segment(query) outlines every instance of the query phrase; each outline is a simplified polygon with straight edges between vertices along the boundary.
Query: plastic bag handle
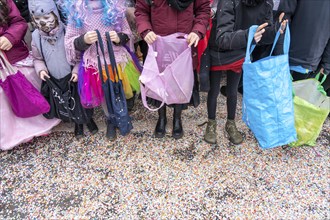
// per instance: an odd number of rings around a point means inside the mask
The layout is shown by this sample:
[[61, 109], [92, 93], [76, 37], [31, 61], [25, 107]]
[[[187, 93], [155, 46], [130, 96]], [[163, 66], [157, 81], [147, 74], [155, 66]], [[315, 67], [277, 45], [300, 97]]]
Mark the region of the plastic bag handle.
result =
[[[2, 56], [0, 56], [0, 64], [2, 68], [1, 70], [0, 68], [0, 80], [5, 80], [5, 78], [9, 75], [10, 75], [7, 69], [6, 68], [6, 67], [2, 59]], [[1, 53], [1, 49], [0, 51]]]
[[[323, 84], [325, 81], [327, 77], [327, 75], [323, 74], [323, 77], [321, 81], [320, 80], [320, 84]], [[319, 81], [319, 80], [321, 73], [320, 71], [315, 77], [315, 79]]]
[[0, 50], [1, 65], [5, 72], [7, 76], [11, 75], [17, 72], [12, 65], [11, 65], [6, 56], [2, 50]]
[[163, 98], [162, 102], [160, 106], [161, 107], [155, 108], [153, 108], [149, 107], [148, 102], [147, 104], [147, 99], [146, 94], [149, 89], [146, 89], [142, 83], [140, 83], [141, 92], [141, 96], [142, 102], [145, 108], [146, 108], [151, 111], [155, 111], [153, 112], [157, 111], [165, 105], [165, 98]]
[[[252, 43], [254, 38], [254, 34], [255, 34], [258, 28], [258, 26], [256, 25], [254, 25], [249, 28], [249, 30], [248, 39], [246, 52], [245, 61], [245, 62], [250, 63], [251, 61], [250, 57], [252, 53], [256, 46], [255, 43], [253, 46]], [[286, 29], [285, 34], [283, 48], [284, 54], [288, 54], [289, 53], [290, 41], [290, 32], [289, 25], [286, 25]], [[270, 55], [271, 56], [279, 38], [280, 34], [281, 35], [280, 31], [281, 29], [280, 27], [276, 34], [273, 44], [272, 49]]]
[[[284, 53], [282, 54], [287, 54], [289, 53], [290, 41], [291, 41], [290, 36], [290, 29], [288, 24], [286, 24], [286, 29], [284, 38], [283, 51]], [[280, 27], [276, 34], [275, 39], [273, 44], [272, 49], [269, 56], [271, 56], [281, 34], [280, 32], [281, 28], [282, 27]]]
[[323, 75], [323, 77], [321, 81], [319, 81], [319, 80], [321, 73], [320, 71], [315, 77], [316, 80], [320, 82], [319, 83], [317, 87], [317, 90], [324, 95], [327, 96], [327, 94], [325, 90], [324, 89], [323, 85], [322, 85], [325, 81], [327, 77], [326, 75]]
[[248, 33], [248, 39], [246, 52], [245, 61], [246, 62], [250, 63], [251, 62], [250, 57], [256, 45], [252, 45], [252, 40], [253, 42], [254, 34], [256, 33], [258, 26], [256, 25], [254, 25], [250, 27]]

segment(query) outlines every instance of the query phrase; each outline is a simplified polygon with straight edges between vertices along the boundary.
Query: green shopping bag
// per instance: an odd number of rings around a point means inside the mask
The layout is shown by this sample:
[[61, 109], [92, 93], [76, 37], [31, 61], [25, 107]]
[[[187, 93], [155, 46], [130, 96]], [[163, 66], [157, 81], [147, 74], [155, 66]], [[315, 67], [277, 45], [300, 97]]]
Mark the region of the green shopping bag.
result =
[[295, 126], [298, 140], [290, 144], [290, 146], [300, 146], [305, 145], [314, 146], [316, 145], [316, 141], [322, 129], [323, 124], [327, 117], [329, 113], [330, 109], [330, 97], [327, 97], [325, 92], [321, 84], [323, 83], [326, 77], [323, 77], [322, 82], [318, 82], [319, 74], [314, 78], [293, 82], [294, 95], [294, 108]]

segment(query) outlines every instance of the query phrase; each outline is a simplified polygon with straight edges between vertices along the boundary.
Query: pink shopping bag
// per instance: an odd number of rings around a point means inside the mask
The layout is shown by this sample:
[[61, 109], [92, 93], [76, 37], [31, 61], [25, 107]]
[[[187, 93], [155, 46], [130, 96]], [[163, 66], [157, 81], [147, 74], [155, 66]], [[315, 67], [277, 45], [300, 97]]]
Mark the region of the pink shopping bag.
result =
[[0, 53], [0, 63], [2, 67], [2, 72], [0, 81], [0, 85], [5, 93], [13, 111], [17, 117], [26, 118], [36, 116], [47, 112], [50, 110], [50, 106], [47, 101], [42, 95], [26, 78], [19, 70], [14, 69], [14, 67], [10, 64], [5, 55], [1, 50]]
[[[189, 47], [184, 34], [178, 33], [166, 36], [158, 36], [156, 41], [151, 45], [149, 45], [148, 54], [143, 69], [142, 73], [139, 79], [141, 83], [141, 90], [142, 102], [146, 108], [152, 111], [156, 111], [165, 104], [182, 104], [189, 103], [191, 98], [193, 87], [194, 79], [193, 66], [191, 52], [191, 48]], [[153, 98], [162, 102], [161, 106], [159, 108], [155, 109], [150, 108], [147, 103], [147, 97]]]

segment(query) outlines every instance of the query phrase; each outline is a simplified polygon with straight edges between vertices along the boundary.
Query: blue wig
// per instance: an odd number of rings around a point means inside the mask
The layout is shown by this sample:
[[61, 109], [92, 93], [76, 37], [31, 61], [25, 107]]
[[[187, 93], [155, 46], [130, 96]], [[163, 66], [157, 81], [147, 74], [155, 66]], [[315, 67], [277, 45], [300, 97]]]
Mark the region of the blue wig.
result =
[[[88, 17], [92, 14], [92, 10], [88, 3], [89, 3], [89, 0], [58, 0], [59, 4], [65, 16], [69, 23], [73, 23], [76, 28], [80, 28], [86, 23], [88, 23]], [[103, 7], [103, 14], [102, 21], [105, 26], [114, 26], [116, 30], [121, 24], [122, 20], [125, 15], [125, 9], [124, 0], [101, 0]]]

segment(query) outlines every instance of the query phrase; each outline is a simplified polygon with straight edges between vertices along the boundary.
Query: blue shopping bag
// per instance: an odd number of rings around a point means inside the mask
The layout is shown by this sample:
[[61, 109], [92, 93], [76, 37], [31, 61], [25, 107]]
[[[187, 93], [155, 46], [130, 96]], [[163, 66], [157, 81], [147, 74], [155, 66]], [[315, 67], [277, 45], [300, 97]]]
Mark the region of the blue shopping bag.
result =
[[289, 25], [286, 28], [283, 47], [284, 55], [272, 56], [273, 51], [280, 35], [279, 31], [277, 32], [270, 55], [267, 57], [252, 63], [250, 57], [255, 45], [251, 46], [253, 38], [258, 26], [252, 26], [249, 30], [249, 34], [245, 60], [243, 67], [243, 82], [244, 86], [243, 103], [243, 120], [254, 134], [262, 149], [267, 149], [288, 144], [297, 140], [297, 138], [294, 121], [294, 114], [292, 92], [292, 84], [289, 67], [289, 61], [288, 54], [290, 42], [290, 36]]

